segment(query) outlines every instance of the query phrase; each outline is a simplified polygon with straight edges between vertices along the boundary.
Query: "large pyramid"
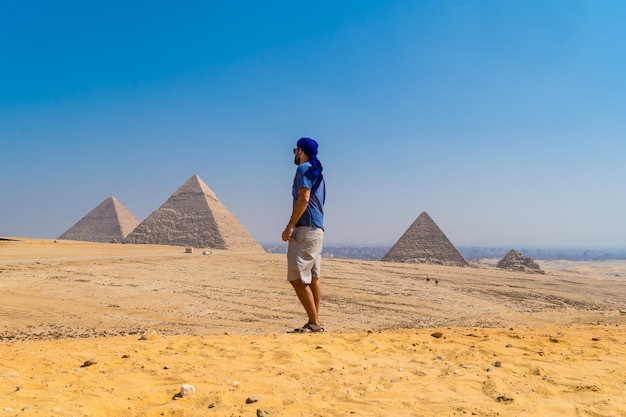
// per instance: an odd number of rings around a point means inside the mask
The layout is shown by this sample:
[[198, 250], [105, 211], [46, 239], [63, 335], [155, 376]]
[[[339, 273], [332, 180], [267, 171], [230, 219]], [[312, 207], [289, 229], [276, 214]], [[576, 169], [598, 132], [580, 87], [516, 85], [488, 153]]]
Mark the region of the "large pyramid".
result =
[[59, 239], [95, 242], [122, 242], [127, 235], [140, 223], [115, 197], [109, 197], [82, 218], [78, 222], [59, 237]]
[[264, 252], [263, 248], [247, 231], [219, 200], [210, 188], [202, 181], [198, 175], [194, 175], [171, 195], [167, 201], [151, 214], [125, 238], [128, 243], [174, 245], [201, 248], [207, 248]]
[[436, 264], [454, 266], [469, 266], [469, 262], [465, 259], [426, 212], [422, 212], [414, 222], [386, 254], [381, 261]]

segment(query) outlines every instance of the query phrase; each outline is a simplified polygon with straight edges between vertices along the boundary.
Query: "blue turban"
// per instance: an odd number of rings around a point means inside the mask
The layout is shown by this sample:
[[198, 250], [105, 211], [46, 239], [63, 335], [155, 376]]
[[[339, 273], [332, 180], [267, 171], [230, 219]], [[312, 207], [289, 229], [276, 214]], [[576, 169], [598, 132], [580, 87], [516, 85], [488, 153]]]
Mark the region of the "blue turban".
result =
[[316, 141], [312, 139], [308, 138], [300, 138], [297, 142], [297, 147], [301, 149], [309, 158], [309, 162], [311, 163], [311, 167], [307, 171], [305, 175], [314, 183], [322, 176], [321, 173], [323, 169], [321, 162], [317, 158], [318, 149], [318, 145]]
[[300, 138], [297, 143], [297, 147], [303, 150], [306, 155], [310, 157], [315, 156], [317, 155], [318, 151], [318, 146], [317, 142], [312, 139], [308, 138]]

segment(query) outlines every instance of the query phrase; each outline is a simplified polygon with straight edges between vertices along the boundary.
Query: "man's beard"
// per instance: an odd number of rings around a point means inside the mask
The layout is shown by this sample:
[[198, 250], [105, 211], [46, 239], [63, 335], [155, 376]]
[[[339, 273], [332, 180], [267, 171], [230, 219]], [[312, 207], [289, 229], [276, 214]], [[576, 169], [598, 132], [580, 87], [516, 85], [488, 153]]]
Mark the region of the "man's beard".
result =
[[295, 157], [294, 155], [294, 164], [299, 165], [300, 165], [300, 158], [297, 154]]

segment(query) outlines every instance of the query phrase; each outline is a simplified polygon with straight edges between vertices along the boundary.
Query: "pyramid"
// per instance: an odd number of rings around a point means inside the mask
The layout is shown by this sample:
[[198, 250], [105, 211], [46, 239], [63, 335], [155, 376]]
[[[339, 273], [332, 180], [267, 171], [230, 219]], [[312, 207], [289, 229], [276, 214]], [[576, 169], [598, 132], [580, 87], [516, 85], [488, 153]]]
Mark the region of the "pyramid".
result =
[[109, 197], [81, 219], [57, 239], [95, 242], [122, 242], [127, 235], [140, 223], [115, 197]]
[[218, 199], [211, 189], [202, 181], [198, 175], [194, 175], [170, 196], [168, 200], [152, 213], [127, 236], [126, 241], [130, 243], [171, 245], [191, 247], [265, 252], [261, 246], [226, 208]]
[[452, 266], [469, 266], [469, 263], [454, 246], [426, 212], [422, 212], [413, 223], [393, 246], [385, 255], [381, 261], [395, 262], [418, 263], [436, 264]]
[[541, 274], [545, 274], [545, 271], [541, 270], [539, 265], [530, 257], [525, 256], [513, 249], [512, 249], [497, 263], [497, 268], [523, 272], [536, 273]]

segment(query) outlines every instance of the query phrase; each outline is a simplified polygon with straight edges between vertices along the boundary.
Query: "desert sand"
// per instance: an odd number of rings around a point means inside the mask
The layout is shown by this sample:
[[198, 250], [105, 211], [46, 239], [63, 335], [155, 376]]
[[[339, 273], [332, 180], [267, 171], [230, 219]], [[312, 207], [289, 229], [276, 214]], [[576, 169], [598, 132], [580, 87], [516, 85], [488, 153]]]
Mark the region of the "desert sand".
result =
[[[0, 416], [463, 416], [626, 416], [626, 261], [584, 262], [538, 261], [546, 276], [496, 270], [494, 260], [485, 260], [473, 268], [390, 263], [341, 259], [324, 259], [322, 316], [326, 333], [289, 335], [287, 331], [306, 323], [305, 315], [285, 277], [285, 255], [219, 251], [185, 253], [185, 248], [170, 246], [104, 244], [15, 238], [0, 243]], [[195, 386], [195, 394], [177, 397], [183, 383]]]

